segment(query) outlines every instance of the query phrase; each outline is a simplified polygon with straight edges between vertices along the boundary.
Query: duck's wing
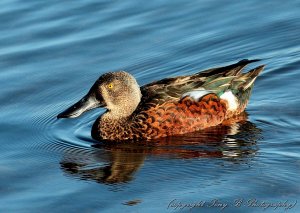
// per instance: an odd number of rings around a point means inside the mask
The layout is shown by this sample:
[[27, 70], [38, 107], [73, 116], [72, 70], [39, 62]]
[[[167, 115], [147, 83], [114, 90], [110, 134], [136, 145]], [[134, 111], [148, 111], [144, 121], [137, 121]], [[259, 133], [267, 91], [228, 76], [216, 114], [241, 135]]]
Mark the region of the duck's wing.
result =
[[187, 94], [189, 95], [196, 94], [198, 95], [205, 94], [205, 92], [196, 92], [202, 90], [209, 91], [218, 95], [226, 90], [230, 86], [232, 82], [241, 72], [244, 67], [248, 64], [260, 60], [249, 60], [245, 59], [233, 64], [228, 66], [209, 69], [192, 75], [186, 76], [181, 76], [173, 78], [168, 78], [147, 84], [141, 87], [142, 97], [141, 101], [136, 111], [136, 113], [143, 111], [155, 106], [158, 106], [164, 103], [172, 101], [178, 101], [182, 98]]

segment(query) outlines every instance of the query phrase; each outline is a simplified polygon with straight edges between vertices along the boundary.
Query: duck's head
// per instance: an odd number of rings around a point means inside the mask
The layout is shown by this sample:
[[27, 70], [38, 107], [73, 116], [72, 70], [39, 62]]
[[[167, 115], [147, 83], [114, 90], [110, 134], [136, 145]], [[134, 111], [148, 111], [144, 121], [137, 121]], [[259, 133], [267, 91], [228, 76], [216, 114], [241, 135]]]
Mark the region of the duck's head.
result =
[[141, 99], [141, 93], [140, 88], [137, 82], [133, 76], [126, 72], [122, 71], [112, 72], [104, 74], [96, 81], [89, 91], [83, 98], [73, 105], [61, 113], [56, 117], [61, 118], [72, 118], [80, 116], [83, 113], [89, 110], [99, 107], [103, 107], [107, 108], [111, 116], [121, 117], [125, 117], [131, 115], [138, 105]]

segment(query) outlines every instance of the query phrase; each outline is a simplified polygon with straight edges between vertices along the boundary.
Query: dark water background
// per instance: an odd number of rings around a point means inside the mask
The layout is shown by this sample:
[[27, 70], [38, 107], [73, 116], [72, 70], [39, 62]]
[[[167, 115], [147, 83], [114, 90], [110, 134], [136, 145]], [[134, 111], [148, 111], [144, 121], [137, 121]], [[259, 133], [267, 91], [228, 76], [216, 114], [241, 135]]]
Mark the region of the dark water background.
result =
[[[0, 212], [175, 212], [167, 206], [174, 199], [183, 203], [207, 202], [216, 199], [231, 206], [235, 199], [256, 199], [260, 202], [299, 202], [287, 212], [300, 212], [300, 108], [300, 1], [285, 1], [181, 1], [177, 0], [161, 1], [97, 1], [93, 0], [79, 1], [34, 1], [2, 0], [0, 4], [0, 150]], [[90, 136], [91, 124], [103, 110], [94, 110], [77, 119], [56, 120], [56, 115], [83, 95], [100, 75], [108, 71], [123, 69], [133, 74], [141, 85], [161, 78], [192, 73], [202, 69], [234, 63], [243, 58], [261, 58], [267, 66], [256, 82], [252, 97], [247, 109], [248, 116], [247, 120], [182, 137], [170, 138], [160, 144], [147, 146], [131, 145], [112, 147], [91, 147], [94, 143]], [[263, 212], [261, 207], [245, 207], [237, 208], [230, 206], [224, 212]], [[201, 211], [218, 212], [220, 208], [204, 208], [192, 209], [195, 213]], [[269, 208], [264, 212], [284, 212], [283, 207], [276, 210]], [[180, 212], [190, 211], [186, 208]]]

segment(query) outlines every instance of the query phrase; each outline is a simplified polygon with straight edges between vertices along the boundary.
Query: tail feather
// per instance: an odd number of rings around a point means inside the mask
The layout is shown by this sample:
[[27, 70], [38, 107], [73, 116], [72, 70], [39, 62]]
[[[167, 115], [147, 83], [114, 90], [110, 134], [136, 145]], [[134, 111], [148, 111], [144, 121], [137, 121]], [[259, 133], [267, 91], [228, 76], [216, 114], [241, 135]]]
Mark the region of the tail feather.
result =
[[204, 77], [207, 77], [215, 75], [220, 75], [220, 73], [223, 77], [232, 76], [236, 76], [240, 74], [244, 67], [245, 67], [249, 64], [255, 62], [260, 61], [260, 59], [254, 59], [252, 60], [244, 59], [234, 64], [228, 66], [216, 68], [211, 69], [200, 72], [199, 74]]
[[[258, 59], [250, 60], [244, 59], [235, 64], [223, 67], [207, 70], [198, 74], [200, 76], [205, 78], [205, 82], [200, 86], [208, 90], [210, 90], [215, 92], [216, 94], [221, 95], [227, 90], [229, 89], [234, 90], [237, 92], [242, 89], [239, 87], [243, 86], [246, 89], [251, 86], [253, 82], [249, 82], [254, 80], [256, 79], [252, 80], [253, 76], [256, 76], [260, 73], [256, 73], [256, 69], [252, 70], [248, 73], [243, 74], [241, 73], [244, 67], [253, 62], [259, 61]], [[197, 77], [197, 74], [196, 76], [194, 75], [193, 77]]]
[[238, 86], [238, 90], [239, 89], [245, 90], [244, 91], [253, 86], [253, 84], [257, 77], [262, 71], [264, 69], [265, 65], [261, 65], [253, 69], [246, 73], [241, 74], [234, 79], [232, 85], [236, 85]]
[[[242, 73], [235, 78], [231, 83], [231, 85], [228, 89], [226, 94], [226, 91], [223, 98], [228, 99], [227, 101], [229, 102], [229, 106], [236, 104], [237, 106], [235, 110], [231, 110], [227, 116], [228, 117], [232, 116], [232, 113], [236, 115], [242, 112], [246, 107], [248, 103], [254, 83], [257, 77], [262, 71], [263, 70], [265, 65], [263, 65], [255, 68], [246, 73]], [[232, 97], [227, 94], [231, 94], [230, 93], [236, 98], [230, 98]]]
[[242, 60], [237, 63], [233, 65], [231, 65], [227, 67], [224, 67], [230, 70], [231, 68], [231, 71], [226, 73], [227, 77], [228, 75], [231, 76], [231, 75], [235, 76], [239, 75], [246, 66], [251, 63], [256, 62], [261, 60], [259, 59], [254, 59], [252, 60], [244, 59]]

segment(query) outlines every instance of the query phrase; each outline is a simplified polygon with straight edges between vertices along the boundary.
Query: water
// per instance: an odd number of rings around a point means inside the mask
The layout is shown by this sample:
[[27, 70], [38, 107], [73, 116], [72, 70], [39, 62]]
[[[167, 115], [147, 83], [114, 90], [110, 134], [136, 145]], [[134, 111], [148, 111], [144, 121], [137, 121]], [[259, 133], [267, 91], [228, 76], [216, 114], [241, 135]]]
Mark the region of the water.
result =
[[[31, 1], [5, 0], [0, 2], [0, 83], [1, 87], [0, 124], [1, 151], [0, 158], [0, 212], [175, 212], [174, 203], [210, 202], [215, 199], [230, 206], [225, 208], [224, 212], [262, 212], [264, 208], [243, 206], [239, 208], [232, 206], [235, 199], [256, 199], [260, 202], [299, 202], [287, 212], [300, 212], [300, 182], [299, 178], [300, 156], [299, 68], [300, 64], [300, 1], [193, 1], [188, 2], [176, 0], [164, 1], [60, 1]], [[96, 146], [90, 135], [91, 124], [103, 110], [94, 110], [77, 119], [56, 120], [56, 115], [84, 95], [99, 76], [107, 71], [123, 69], [133, 74], [141, 85], [166, 77], [189, 74], [203, 69], [230, 64], [244, 58], [261, 58], [267, 66], [256, 82], [251, 100], [241, 121], [186, 136], [161, 140], [155, 145]], [[221, 207], [205, 207], [192, 208], [193, 212], [219, 212]], [[265, 212], [283, 212], [284, 208], [267, 208]], [[175, 211], [188, 212], [188, 208]]]

